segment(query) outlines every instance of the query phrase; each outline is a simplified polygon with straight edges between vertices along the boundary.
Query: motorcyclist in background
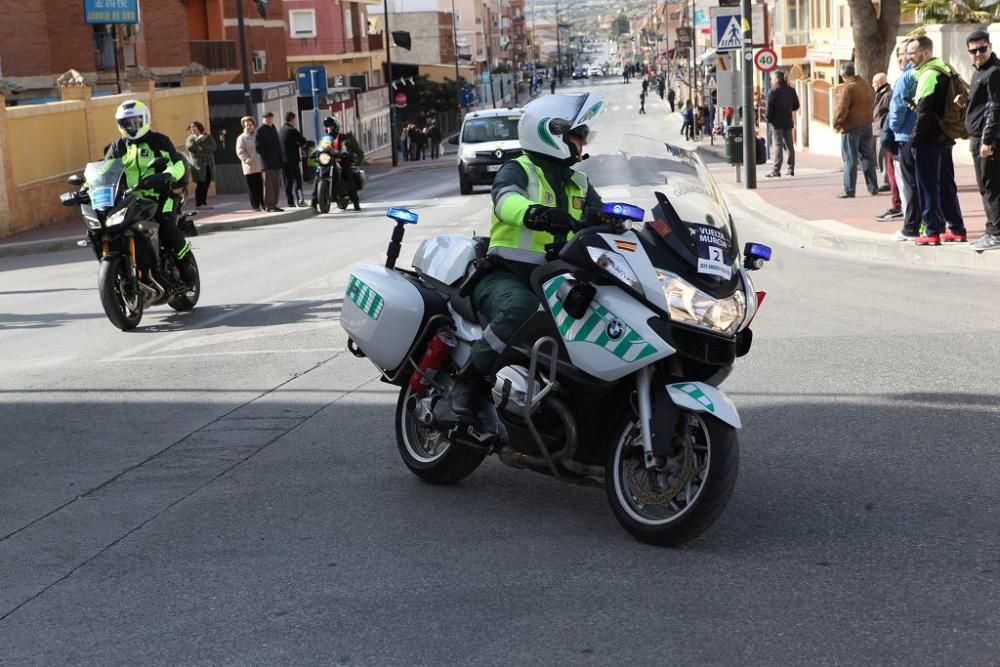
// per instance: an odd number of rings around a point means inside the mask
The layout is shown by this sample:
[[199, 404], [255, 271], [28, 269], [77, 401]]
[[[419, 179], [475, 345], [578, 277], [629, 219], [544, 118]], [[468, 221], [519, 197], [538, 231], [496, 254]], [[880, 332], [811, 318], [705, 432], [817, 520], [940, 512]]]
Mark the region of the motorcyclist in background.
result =
[[[187, 167], [184, 159], [176, 150], [171, 140], [165, 135], [151, 131], [151, 116], [148, 106], [138, 100], [130, 100], [121, 104], [116, 111], [115, 118], [121, 138], [109, 146], [105, 156], [105, 160], [120, 159], [124, 162], [127, 187], [132, 188], [144, 180], [144, 188], [137, 192], [138, 196], [157, 201], [158, 209], [155, 219], [159, 226], [159, 237], [163, 247], [174, 254], [177, 266], [185, 282], [192, 283], [196, 277], [195, 271], [188, 257], [191, 247], [177, 226], [178, 202], [172, 191], [175, 183], [183, 182], [187, 175]], [[158, 174], [149, 169], [149, 164], [161, 156], [167, 160], [166, 169]]]
[[[341, 154], [341, 178], [344, 178], [349, 190], [349, 195], [355, 211], [361, 211], [354, 173], [355, 165], [359, 159], [350, 148], [348, 136], [342, 133], [339, 121], [334, 116], [328, 116], [323, 122], [326, 134], [320, 142], [317, 150], [328, 148], [334, 152]], [[317, 177], [314, 182], [311, 205], [315, 209], [317, 205], [317, 190], [320, 182]]]
[[573, 165], [588, 157], [582, 150], [590, 134], [590, 124], [605, 111], [606, 104], [593, 93], [554, 95], [538, 99], [526, 105], [518, 124], [518, 137], [525, 154], [504, 164], [496, 175], [492, 189], [493, 206], [489, 250], [492, 269], [473, 289], [473, 302], [478, 312], [490, 319], [482, 338], [473, 345], [470, 363], [459, 374], [451, 399], [452, 409], [459, 416], [474, 417], [490, 390], [485, 377], [493, 372], [495, 362], [517, 330], [539, 308], [539, 300], [530, 287], [530, 275], [535, 268], [546, 261], [546, 246], [572, 236], [587, 209], [602, 206], [602, 201], [585, 173], [572, 169]]

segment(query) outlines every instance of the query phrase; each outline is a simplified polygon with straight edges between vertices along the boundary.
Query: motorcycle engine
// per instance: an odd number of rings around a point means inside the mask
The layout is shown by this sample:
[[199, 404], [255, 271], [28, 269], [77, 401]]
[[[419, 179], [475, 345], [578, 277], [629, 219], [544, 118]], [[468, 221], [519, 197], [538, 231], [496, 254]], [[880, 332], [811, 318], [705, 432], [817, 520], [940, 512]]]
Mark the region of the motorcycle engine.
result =
[[[496, 379], [492, 391], [494, 403], [498, 409], [512, 415], [523, 418], [526, 403], [529, 378], [528, 369], [522, 366], [515, 365], [502, 368], [496, 375]], [[540, 384], [536, 379], [533, 392], [536, 396], [541, 390]]]

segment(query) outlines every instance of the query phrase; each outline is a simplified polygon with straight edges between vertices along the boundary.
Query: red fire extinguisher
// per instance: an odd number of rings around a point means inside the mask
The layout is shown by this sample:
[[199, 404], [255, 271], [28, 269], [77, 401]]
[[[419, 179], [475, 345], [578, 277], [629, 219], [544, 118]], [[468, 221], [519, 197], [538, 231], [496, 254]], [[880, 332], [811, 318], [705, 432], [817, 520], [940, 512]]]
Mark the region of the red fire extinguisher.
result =
[[419, 395], [424, 393], [429, 386], [434, 374], [444, 361], [458, 345], [458, 341], [451, 332], [442, 329], [428, 343], [425, 351], [420, 361], [419, 366], [412, 376], [409, 384], [412, 391]]

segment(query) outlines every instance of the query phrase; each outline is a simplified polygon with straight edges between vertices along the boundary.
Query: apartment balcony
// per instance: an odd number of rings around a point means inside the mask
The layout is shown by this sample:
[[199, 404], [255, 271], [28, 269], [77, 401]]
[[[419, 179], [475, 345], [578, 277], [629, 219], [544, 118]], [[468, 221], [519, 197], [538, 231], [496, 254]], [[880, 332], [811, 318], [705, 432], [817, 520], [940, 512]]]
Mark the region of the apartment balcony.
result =
[[223, 40], [198, 40], [189, 42], [192, 60], [211, 70], [239, 70], [236, 42]]
[[380, 51], [384, 49], [384, 46], [381, 34], [375, 35], [368, 34], [368, 47], [369, 51]]

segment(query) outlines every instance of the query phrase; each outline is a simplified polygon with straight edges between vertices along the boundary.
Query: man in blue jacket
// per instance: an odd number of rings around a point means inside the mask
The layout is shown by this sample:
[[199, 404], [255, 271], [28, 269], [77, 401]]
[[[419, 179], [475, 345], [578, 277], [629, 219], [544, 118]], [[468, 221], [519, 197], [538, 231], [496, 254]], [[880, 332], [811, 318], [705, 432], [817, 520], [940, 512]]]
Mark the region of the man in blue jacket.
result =
[[903, 206], [903, 227], [892, 236], [895, 241], [915, 241], [919, 236], [922, 219], [919, 197], [917, 192], [915, 163], [912, 150], [911, 137], [916, 121], [916, 113], [906, 102], [915, 96], [917, 82], [913, 69], [906, 56], [904, 43], [897, 48], [897, 59], [902, 71], [894, 85], [888, 114], [881, 137], [882, 145], [893, 154], [897, 181]]

